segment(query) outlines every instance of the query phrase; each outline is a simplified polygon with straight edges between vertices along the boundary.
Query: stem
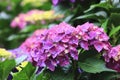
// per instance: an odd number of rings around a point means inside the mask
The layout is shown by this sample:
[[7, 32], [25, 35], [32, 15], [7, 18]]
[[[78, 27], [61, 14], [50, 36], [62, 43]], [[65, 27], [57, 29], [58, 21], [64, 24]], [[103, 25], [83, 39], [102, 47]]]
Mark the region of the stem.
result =
[[[76, 61], [72, 59], [73, 72], [74, 74], [73, 80], [79, 80], [79, 79], [81, 75], [81, 73], [79, 73], [78, 68], [78, 61]], [[79, 52], [79, 54], [83, 52], [83, 50], [82, 48]]]
[[74, 67], [73, 65], [74, 69], [74, 80], [78, 80], [79, 73], [78, 72], [78, 65], [77, 61], [73, 61]]

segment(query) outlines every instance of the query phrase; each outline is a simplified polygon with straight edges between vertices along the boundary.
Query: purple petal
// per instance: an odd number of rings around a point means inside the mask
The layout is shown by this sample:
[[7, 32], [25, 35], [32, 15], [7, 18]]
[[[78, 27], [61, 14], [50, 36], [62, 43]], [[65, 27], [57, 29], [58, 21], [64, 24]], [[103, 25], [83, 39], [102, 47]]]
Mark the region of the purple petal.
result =
[[60, 0], [52, 0], [52, 3], [55, 5], [57, 5], [59, 1]]
[[49, 49], [53, 47], [53, 45], [52, 41], [45, 41], [43, 45], [44, 50], [45, 49]]
[[87, 34], [89, 34], [90, 38], [91, 39], [95, 38], [97, 34], [96, 33], [95, 31], [91, 31]]
[[58, 45], [53, 47], [50, 49], [50, 53], [51, 53], [53, 58], [54, 58], [59, 54], [65, 50], [66, 49], [62, 46], [58, 44]]
[[69, 64], [69, 58], [66, 54], [66, 56], [60, 56], [58, 57], [59, 65], [61, 66], [65, 66]]
[[88, 46], [88, 42], [84, 41], [81, 41], [80, 44], [81, 47], [86, 50], [89, 50]]
[[102, 41], [108, 41], [109, 39], [109, 37], [105, 34], [100, 34], [99, 36], [99, 40]]
[[52, 71], [56, 70], [55, 69], [55, 66], [53, 61], [52, 60], [48, 60], [45, 62], [47, 67]]
[[67, 36], [67, 35], [63, 37], [62, 42], [66, 42], [64, 43], [68, 42], [69, 42], [69, 41], [71, 37], [72, 36]]
[[103, 48], [103, 43], [99, 42], [98, 42], [94, 43], [95, 50], [96, 49], [99, 53]]
[[70, 37], [69, 44], [73, 44], [78, 45], [79, 40], [77, 40], [79, 39], [74, 36], [73, 35], [71, 39]]
[[58, 42], [63, 39], [63, 38], [65, 35], [66, 34], [61, 34], [63, 33], [56, 35], [54, 39], [53, 40], [54, 42]]
[[87, 32], [90, 26], [90, 23], [86, 22], [88, 23], [82, 24], [84, 25], [79, 25], [78, 28], [84, 32]]
[[86, 33], [83, 35], [82, 36], [83, 40], [88, 41], [90, 38], [88, 34]]
[[73, 59], [78, 60], [78, 50], [76, 48], [72, 48], [70, 51], [70, 54]]
[[39, 60], [39, 63], [37, 65], [41, 67], [45, 67], [45, 62], [41, 60]]

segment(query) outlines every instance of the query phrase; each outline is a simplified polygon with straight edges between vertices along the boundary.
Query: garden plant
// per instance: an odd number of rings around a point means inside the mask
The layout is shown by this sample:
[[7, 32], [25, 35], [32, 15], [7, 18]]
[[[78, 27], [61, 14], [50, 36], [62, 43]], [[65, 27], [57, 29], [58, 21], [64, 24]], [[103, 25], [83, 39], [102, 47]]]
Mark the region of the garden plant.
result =
[[0, 80], [120, 80], [120, 22], [120, 0], [0, 0]]

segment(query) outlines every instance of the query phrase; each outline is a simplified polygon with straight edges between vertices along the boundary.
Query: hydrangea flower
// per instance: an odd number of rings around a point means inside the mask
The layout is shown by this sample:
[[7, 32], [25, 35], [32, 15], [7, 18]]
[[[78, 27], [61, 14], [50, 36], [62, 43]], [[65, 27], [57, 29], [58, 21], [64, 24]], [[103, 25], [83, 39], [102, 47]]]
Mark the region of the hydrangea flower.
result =
[[[53, 27], [48, 30], [45, 30], [41, 32], [43, 33], [39, 32], [39, 36], [36, 36], [33, 34], [34, 35], [27, 39], [31, 39], [32, 40], [29, 40], [34, 42], [29, 42], [28, 40], [23, 43], [23, 45], [20, 46], [25, 49], [26, 47], [26, 49], [29, 53], [29, 60], [35, 65], [40, 66], [38, 67], [43, 67], [47, 66], [50, 70], [54, 71], [55, 67], [56, 66], [58, 65], [63, 66], [68, 65], [70, 62], [70, 58], [71, 56], [74, 60], [78, 60], [78, 53], [77, 49], [78, 43], [78, 39], [79, 38], [75, 37], [74, 32], [75, 34], [75, 28], [66, 23], [62, 22], [64, 23], [60, 23], [60, 24]], [[33, 36], [36, 39], [34, 40], [33, 40]], [[29, 46], [25, 45], [25, 44], [29, 44]], [[28, 48], [29, 47], [29, 50]]]
[[64, 22], [63, 22], [58, 25], [56, 25], [49, 29], [43, 29], [35, 31], [32, 36], [31, 36], [19, 47], [21, 48], [26, 51], [27, 51], [28, 55], [28, 60], [33, 63], [33, 65], [41, 67], [48, 67], [51, 71], [55, 71], [54, 70], [57, 65], [64, 66], [68, 65], [70, 62], [70, 60], [71, 56], [74, 60], [78, 60], [78, 52], [77, 48], [82, 48], [86, 50], [89, 50], [91, 46], [97, 50], [98, 52], [103, 51], [108, 51], [111, 47], [110, 43], [108, 42], [109, 38], [105, 32], [104, 33], [103, 29], [98, 27], [91, 23], [88, 23], [88, 22], [82, 25], [78, 25], [77, 28], [75, 28]]
[[113, 69], [119, 72], [120, 72], [120, 45], [113, 47], [108, 51], [106, 53], [105, 52], [103, 56], [104, 56], [106, 62], [106, 66], [109, 68]]
[[31, 48], [34, 48], [32, 47], [37, 46], [36, 44], [35, 46], [35, 42], [37, 45], [38, 40], [37, 42], [38, 39], [43, 39], [41, 38], [45, 36], [44, 35], [47, 31], [47, 29], [39, 29], [35, 31], [30, 37], [26, 39], [24, 43], [21, 44], [20, 48], [25, 51], [29, 52]]
[[83, 49], [88, 50], [89, 50], [90, 45], [91, 46], [95, 46], [93, 47], [99, 52], [103, 50], [104, 49], [105, 50], [109, 50], [110, 45], [109, 41], [108, 43], [109, 38], [105, 32], [104, 32], [103, 28], [100, 28], [91, 23], [88, 22], [82, 25], [78, 25], [76, 29], [77, 33], [78, 33], [77, 37], [78, 37], [80, 41], [79, 44]]
[[59, 19], [63, 17], [63, 15], [57, 14], [54, 13], [56, 12], [52, 10], [48, 11], [38, 10], [34, 9], [36, 10], [32, 10], [26, 13], [21, 13], [16, 17], [14, 18], [10, 25], [11, 25], [12, 28], [19, 27], [21, 29], [22, 29], [28, 24], [34, 24], [39, 21], [40, 21], [41, 24], [44, 24], [46, 20], [50, 20], [48, 21], [53, 20]]
[[18, 15], [20, 16], [15, 17], [13, 21], [12, 21], [10, 25], [11, 25], [12, 28], [14, 28], [18, 26], [20, 29], [23, 29], [27, 24], [25, 20], [25, 17], [26, 15], [22, 13], [20, 14]]

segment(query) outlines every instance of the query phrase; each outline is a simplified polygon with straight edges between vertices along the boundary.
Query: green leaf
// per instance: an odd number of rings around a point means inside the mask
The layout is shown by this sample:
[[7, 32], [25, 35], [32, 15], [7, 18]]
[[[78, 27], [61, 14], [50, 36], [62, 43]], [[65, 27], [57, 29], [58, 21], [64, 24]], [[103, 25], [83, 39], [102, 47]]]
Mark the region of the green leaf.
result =
[[44, 71], [45, 69], [45, 68], [41, 70], [41, 72], [36, 74], [36, 71], [40, 69], [37, 67], [35, 72], [30, 79], [31, 80], [50, 80], [50, 76], [49, 73]]
[[87, 14], [76, 17], [74, 20], [79, 19], [98, 19], [96, 20], [100, 19], [103, 19], [107, 17], [107, 16], [106, 12], [102, 11], [100, 11], [95, 13], [89, 14]]
[[117, 33], [120, 29], [120, 26], [116, 26], [118, 27], [114, 27], [113, 30], [112, 28], [109, 35], [110, 37], [115, 34], [116, 34], [116, 31]]
[[111, 13], [110, 18], [112, 24], [114, 24], [114, 26], [119, 26], [120, 24], [119, 20], [120, 22], [120, 14], [118, 13]]
[[110, 19], [106, 19], [105, 22], [100, 26], [105, 30], [103, 31], [107, 32], [107, 28], [109, 20]]
[[85, 18], [89, 19], [87, 18], [93, 18], [97, 19], [97, 16], [94, 14], [85, 14], [87, 15], [82, 15], [75, 18], [75, 20], [78, 19], [87, 19]]
[[[34, 78], [34, 80], [73, 80], [73, 74], [72, 71], [70, 71], [70, 69], [69, 70], [67, 69], [67, 71], [65, 69], [64, 70], [61, 68], [60, 67], [57, 67], [56, 70], [53, 72], [53, 71], [45, 70], [41, 72], [39, 75], [36, 76], [36, 78]], [[68, 68], [68, 67], [67, 68]]]
[[79, 62], [79, 67], [83, 70], [90, 73], [99, 73], [105, 71], [115, 71], [107, 68], [106, 67], [104, 61], [100, 60], [101, 59], [94, 58], [90, 57], [92, 58], [89, 58], [83, 61]]
[[100, 8], [104, 8], [104, 9], [108, 10], [112, 7], [109, 3], [108, 5], [108, 2], [102, 2], [98, 4], [95, 4], [91, 5], [89, 9], [83, 12], [85, 12], [85, 13], [90, 11], [98, 7]]
[[116, 80], [114, 79], [120, 78], [120, 74], [116, 72], [104, 72], [100, 73], [97, 77], [97, 80]]
[[11, 71], [15, 66], [15, 61], [13, 60], [6, 60], [2, 62], [0, 62], [0, 80], [6, 80], [6, 79], [10, 73]]
[[74, 72], [70, 71], [66, 73], [61, 69], [59, 68], [57, 69], [53, 72], [49, 72], [51, 80], [73, 80], [73, 73]]
[[30, 63], [28, 63], [26, 67], [25, 67], [19, 72], [13, 74], [13, 80], [30, 80], [30, 79], [35, 71], [35, 67]]
[[49, 74], [47, 73], [41, 72], [43, 73], [40, 73], [37, 77], [36, 75], [36, 80], [49, 80], [50, 78]]

